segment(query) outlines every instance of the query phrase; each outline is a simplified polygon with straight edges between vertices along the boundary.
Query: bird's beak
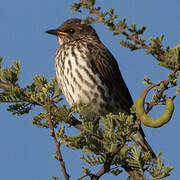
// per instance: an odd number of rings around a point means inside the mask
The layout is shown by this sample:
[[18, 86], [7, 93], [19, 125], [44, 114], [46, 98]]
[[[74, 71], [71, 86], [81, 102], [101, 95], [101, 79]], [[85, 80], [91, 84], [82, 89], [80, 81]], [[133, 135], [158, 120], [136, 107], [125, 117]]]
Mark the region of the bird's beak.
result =
[[66, 35], [67, 37], [68, 33], [61, 31], [60, 31], [57, 29], [53, 30], [47, 30], [46, 33], [58, 36], [59, 35]]

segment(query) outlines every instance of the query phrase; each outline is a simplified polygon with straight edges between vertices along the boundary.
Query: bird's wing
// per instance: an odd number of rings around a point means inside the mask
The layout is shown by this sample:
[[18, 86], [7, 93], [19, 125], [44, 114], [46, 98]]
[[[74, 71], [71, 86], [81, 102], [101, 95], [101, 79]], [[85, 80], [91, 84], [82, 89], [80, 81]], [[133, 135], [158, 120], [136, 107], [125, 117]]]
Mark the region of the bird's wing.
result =
[[[118, 66], [118, 63], [110, 52], [103, 44], [98, 43], [95, 45], [91, 45], [93, 46], [89, 48], [91, 53], [90, 55], [92, 59], [92, 67], [93, 65], [95, 71], [98, 73], [100, 78], [108, 84], [109, 88], [111, 88], [112, 92], [113, 93], [117, 94], [118, 98], [121, 102], [121, 103], [124, 107], [127, 114], [131, 113], [130, 112], [130, 109], [133, 104], [133, 101], [130, 94], [128, 89], [124, 81]], [[150, 151], [152, 155], [153, 159], [156, 156], [152, 149], [145, 139], [145, 135], [140, 125], [139, 129], [136, 134], [135, 133], [132, 137], [136, 143], [140, 144], [145, 151]]]
[[[112, 90], [112, 93], [117, 94], [118, 97], [117, 97], [121, 102], [121, 103], [124, 107], [127, 114], [131, 113], [130, 112], [130, 108], [132, 107], [133, 103], [133, 101], [129, 91], [126, 85], [121, 73], [116, 60], [108, 49], [102, 44], [99, 44], [99, 43], [95, 46], [90, 47], [91, 51], [92, 62], [92, 66], [94, 66], [95, 71], [99, 74], [100, 78], [106, 82], [111, 90]], [[140, 125], [139, 130], [143, 137], [145, 137], [145, 135]]]
[[93, 45], [90, 47], [89, 47], [91, 55], [92, 61], [92, 65], [99, 75], [102, 80], [106, 82], [113, 93], [117, 95], [117, 99], [119, 99], [124, 107], [127, 113], [129, 114], [129, 110], [133, 104], [133, 101], [130, 94], [128, 89], [124, 81], [118, 66], [118, 64], [117, 62], [109, 50], [101, 43], [97, 43], [97, 45]]

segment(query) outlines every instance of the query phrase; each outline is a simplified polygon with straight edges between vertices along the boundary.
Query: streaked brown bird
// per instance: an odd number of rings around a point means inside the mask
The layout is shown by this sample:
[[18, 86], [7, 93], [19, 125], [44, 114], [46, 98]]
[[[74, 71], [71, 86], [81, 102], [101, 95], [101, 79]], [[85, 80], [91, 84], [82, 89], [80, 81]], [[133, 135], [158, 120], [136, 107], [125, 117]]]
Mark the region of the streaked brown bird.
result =
[[[46, 31], [47, 33], [52, 34], [57, 36], [60, 46], [56, 53], [55, 67], [56, 71], [57, 81], [59, 82], [64, 95], [65, 95], [66, 99], [70, 106], [82, 104], [88, 104], [88, 107], [81, 113], [89, 117], [94, 117], [100, 115], [104, 115], [110, 112], [116, 113], [121, 112], [128, 114], [130, 114], [130, 109], [133, 104], [132, 98], [120, 72], [117, 61], [116, 60], [111, 53], [107, 48], [100, 40], [96, 32], [92, 26], [86, 24], [82, 24], [80, 19], [70, 19], [56, 29]], [[145, 151], [150, 151], [153, 157], [156, 157], [153, 151], [145, 139], [145, 136], [141, 127], [136, 133], [132, 135], [132, 139], [137, 143], [140, 144]]]

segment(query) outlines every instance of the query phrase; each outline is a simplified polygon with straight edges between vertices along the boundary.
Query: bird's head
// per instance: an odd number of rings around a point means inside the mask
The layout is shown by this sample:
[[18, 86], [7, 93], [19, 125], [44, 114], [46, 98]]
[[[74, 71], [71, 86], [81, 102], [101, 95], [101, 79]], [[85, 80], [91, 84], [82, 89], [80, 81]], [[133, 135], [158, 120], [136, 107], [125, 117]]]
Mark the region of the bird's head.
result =
[[81, 39], [88, 39], [99, 40], [98, 36], [96, 32], [92, 27], [92, 26], [86, 24], [82, 24], [82, 21], [79, 19], [70, 19], [66, 21], [65, 20], [64, 24], [63, 24], [56, 29], [54, 29], [46, 31], [46, 33], [50, 34], [55, 35], [57, 36], [60, 44], [66, 43], [68, 42], [75, 41]]

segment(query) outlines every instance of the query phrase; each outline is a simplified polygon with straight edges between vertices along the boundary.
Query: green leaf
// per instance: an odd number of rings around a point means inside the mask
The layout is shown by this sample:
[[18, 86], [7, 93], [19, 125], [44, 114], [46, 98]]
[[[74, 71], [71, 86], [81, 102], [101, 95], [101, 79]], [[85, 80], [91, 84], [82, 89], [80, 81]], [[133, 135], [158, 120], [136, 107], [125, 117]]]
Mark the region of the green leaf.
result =
[[[0, 68], [0, 79], [5, 81], [6, 82], [10, 83], [15, 85], [15, 84], [17, 81], [20, 73], [21, 65], [20, 61], [14, 62], [16, 61], [11, 62], [13, 63], [13, 65], [8, 67], [9, 68], [3, 68], [5, 69]], [[1, 60], [0, 65], [2, 61], [2, 57]], [[0, 66], [1, 68], [1, 64]]]
[[150, 170], [148, 170], [150, 174], [151, 174], [153, 179], [161, 179], [166, 177], [170, 175], [170, 172], [175, 168], [173, 167], [165, 166], [164, 164], [164, 160], [159, 157], [163, 154], [161, 153], [159, 153], [154, 161]]

